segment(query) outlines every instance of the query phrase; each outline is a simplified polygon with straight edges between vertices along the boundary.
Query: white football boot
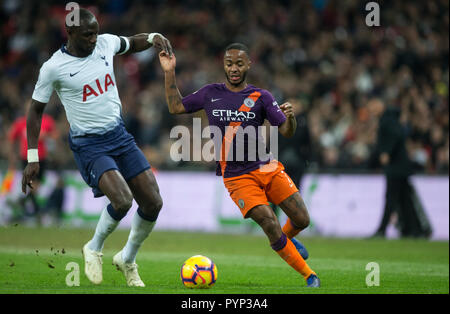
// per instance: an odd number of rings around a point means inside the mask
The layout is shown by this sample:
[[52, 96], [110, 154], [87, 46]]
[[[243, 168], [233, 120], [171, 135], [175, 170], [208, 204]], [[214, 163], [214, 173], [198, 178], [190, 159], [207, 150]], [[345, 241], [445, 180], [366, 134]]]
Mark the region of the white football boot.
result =
[[82, 250], [83, 258], [84, 256], [85, 266], [84, 270], [87, 277], [92, 283], [96, 284], [100, 284], [102, 281], [102, 265], [103, 263], [102, 258], [103, 254], [100, 252], [94, 251], [88, 248], [88, 242], [84, 246]]
[[124, 275], [128, 286], [135, 287], [145, 287], [145, 285], [141, 279], [138, 273], [138, 265], [135, 263], [125, 263], [123, 260], [122, 255], [122, 251], [119, 251], [113, 258], [113, 265], [115, 265], [117, 269], [121, 271]]

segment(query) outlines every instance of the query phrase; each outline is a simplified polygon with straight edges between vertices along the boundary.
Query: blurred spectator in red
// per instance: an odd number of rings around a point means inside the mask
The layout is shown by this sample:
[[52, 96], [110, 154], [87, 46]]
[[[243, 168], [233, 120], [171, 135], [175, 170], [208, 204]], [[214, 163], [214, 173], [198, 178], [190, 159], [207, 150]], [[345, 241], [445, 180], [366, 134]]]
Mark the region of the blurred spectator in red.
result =
[[[47, 161], [48, 151], [47, 147], [48, 143], [48, 139], [55, 138], [59, 135], [56, 132], [54, 119], [47, 114], [43, 114], [41, 128], [40, 136], [38, 144], [38, 152], [40, 164], [40, 171], [37, 178], [37, 182], [33, 182], [34, 188], [25, 196], [20, 198], [19, 202], [25, 214], [36, 216], [39, 224], [40, 222], [41, 207], [37, 199], [40, 184], [45, 174], [47, 166]], [[21, 116], [15, 120], [11, 127], [8, 135], [9, 143], [8, 172], [14, 172], [17, 166], [17, 162], [20, 161], [20, 168], [23, 169], [27, 163], [27, 149], [26, 116]], [[28, 205], [28, 201], [30, 201], [31, 205]]]

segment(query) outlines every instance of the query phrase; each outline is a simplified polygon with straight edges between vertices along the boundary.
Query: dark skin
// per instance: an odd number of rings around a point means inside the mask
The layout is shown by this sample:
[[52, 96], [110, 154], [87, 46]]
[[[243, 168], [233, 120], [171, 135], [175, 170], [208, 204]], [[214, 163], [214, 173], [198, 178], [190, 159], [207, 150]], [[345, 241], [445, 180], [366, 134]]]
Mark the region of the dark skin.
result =
[[[159, 189], [152, 171], [148, 169], [127, 182], [118, 170], [111, 170], [104, 173], [99, 180], [99, 187], [111, 202], [114, 209], [122, 213], [126, 213], [131, 206], [134, 198], [143, 212], [148, 216], [156, 218], [162, 206], [162, 199], [159, 193]], [[80, 20], [80, 26], [74, 27], [67, 27], [68, 40], [66, 48], [71, 55], [82, 58], [89, 56], [94, 50], [96, 45], [99, 28], [98, 22], [93, 15], [89, 14]], [[37, 148], [39, 135], [41, 126], [42, 117], [46, 104], [33, 100], [32, 99], [27, 118], [27, 140], [29, 149]], [[22, 184], [22, 189], [23, 193], [27, 193], [27, 186], [33, 190], [33, 181], [39, 173], [39, 162], [28, 163], [23, 173]], [[129, 37], [130, 48], [127, 54], [146, 50], [152, 46], [147, 40], [149, 34], [143, 33]], [[164, 37], [160, 35], [155, 35], [153, 39], [153, 46], [168, 55], [172, 56], [172, 48], [169, 41]]]
[[225, 52], [223, 63], [224, 63], [224, 71], [226, 76], [226, 80], [225, 84], [228, 89], [234, 92], [238, 92], [246, 88], [248, 84], [246, 80], [247, 73], [250, 68], [251, 62], [246, 52], [234, 49]]
[[[94, 15], [91, 17], [87, 17], [80, 22], [80, 26], [76, 27], [67, 27], [68, 41], [66, 46], [69, 53], [74, 56], [82, 58], [90, 55], [95, 48], [96, 43], [99, 30], [99, 25]], [[150, 48], [152, 45], [147, 41], [148, 37], [148, 33], [142, 33], [129, 37], [127, 37], [130, 43], [130, 47], [127, 54], [139, 52]], [[163, 51], [169, 55], [172, 55], [172, 48], [169, 41], [164, 37], [156, 34], [153, 40], [153, 46], [158, 50]]]
[[[246, 80], [247, 73], [250, 68], [251, 62], [246, 52], [236, 49], [232, 49], [225, 52], [224, 59], [224, 70], [226, 78], [225, 86], [232, 92], [238, 92], [246, 88], [248, 84]], [[177, 87], [175, 71], [176, 65], [176, 59], [175, 55], [170, 56], [162, 50], [159, 55], [161, 65], [165, 75], [165, 89], [169, 112], [173, 114], [180, 114], [187, 113], [182, 103], [182, 96]], [[246, 218], [250, 218], [260, 225], [267, 236], [271, 245], [281, 238], [282, 229], [272, 208], [263, 204], [253, 207], [247, 214]], [[300, 231], [306, 228], [309, 224], [309, 215], [303, 200], [299, 192], [296, 192], [278, 205], [282, 208], [282, 209]], [[293, 137], [297, 125], [292, 105], [288, 101], [280, 106], [287, 119], [279, 128], [279, 132], [286, 137]]]
[[[282, 229], [278, 220], [272, 208], [263, 204], [254, 207], [248, 212], [246, 218], [251, 218], [262, 228], [269, 240], [270, 244], [274, 244], [282, 236]], [[309, 214], [302, 198], [299, 192], [296, 192], [279, 204], [278, 204], [285, 213], [291, 220], [298, 230], [303, 230], [309, 225], [310, 221]]]

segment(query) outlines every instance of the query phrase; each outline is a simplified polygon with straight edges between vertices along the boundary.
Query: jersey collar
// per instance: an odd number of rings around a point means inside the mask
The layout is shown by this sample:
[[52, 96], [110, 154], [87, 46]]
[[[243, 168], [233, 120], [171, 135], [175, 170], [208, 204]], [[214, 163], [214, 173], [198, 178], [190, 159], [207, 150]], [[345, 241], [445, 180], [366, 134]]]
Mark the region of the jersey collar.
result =
[[80, 59], [88, 57], [89, 56], [83, 57], [79, 57], [72, 54], [67, 50], [66, 45], [67, 44], [62, 44], [61, 49], [60, 47], [61, 52], [76, 58], [80, 58]]

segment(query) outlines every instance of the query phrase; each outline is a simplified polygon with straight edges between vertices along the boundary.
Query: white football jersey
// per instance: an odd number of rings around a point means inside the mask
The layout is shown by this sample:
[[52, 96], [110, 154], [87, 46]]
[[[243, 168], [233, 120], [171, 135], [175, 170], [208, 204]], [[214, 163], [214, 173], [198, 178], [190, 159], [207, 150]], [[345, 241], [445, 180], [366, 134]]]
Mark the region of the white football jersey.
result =
[[115, 35], [107, 34], [98, 35], [95, 49], [89, 56], [82, 58], [73, 56], [68, 53], [64, 46], [53, 54], [51, 58], [42, 65], [32, 98], [40, 103], [48, 103], [54, 89], [65, 109], [67, 118], [70, 125], [72, 137], [88, 134], [102, 134], [112, 129], [120, 123], [122, 106], [118, 93], [113, 67], [113, 57], [120, 49], [120, 37]]

